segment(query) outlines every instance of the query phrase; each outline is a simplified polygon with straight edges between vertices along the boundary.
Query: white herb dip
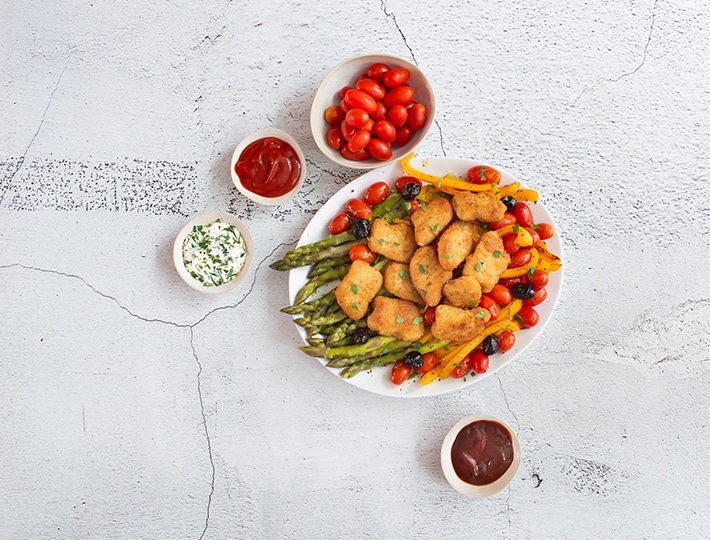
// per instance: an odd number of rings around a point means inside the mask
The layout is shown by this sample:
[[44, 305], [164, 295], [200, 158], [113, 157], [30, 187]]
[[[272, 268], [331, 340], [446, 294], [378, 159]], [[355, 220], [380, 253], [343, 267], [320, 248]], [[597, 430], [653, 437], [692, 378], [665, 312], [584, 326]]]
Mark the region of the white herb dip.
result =
[[182, 251], [184, 265], [190, 275], [206, 287], [219, 286], [231, 281], [237, 274], [243, 266], [246, 258], [246, 248], [244, 240], [239, 231], [232, 225], [218, 219], [206, 225], [195, 225], [184, 241]]

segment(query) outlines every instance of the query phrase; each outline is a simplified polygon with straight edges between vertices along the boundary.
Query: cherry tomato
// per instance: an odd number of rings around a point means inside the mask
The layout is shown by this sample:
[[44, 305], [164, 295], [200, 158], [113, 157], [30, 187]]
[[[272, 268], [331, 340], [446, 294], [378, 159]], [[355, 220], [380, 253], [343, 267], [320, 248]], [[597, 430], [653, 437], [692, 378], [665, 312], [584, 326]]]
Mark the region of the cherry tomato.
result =
[[350, 216], [355, 219], [363, 218], [364, 219], [369, 219], [372, 214], [372, 210], [370, 206], [362, 200], [353, 198], [346, 202], [345, 209], [346, 213]]
[[376, 159], [381, 161], [385, 161], [391, 158], [393, 153], [390, 144], [378, 138], [371, 138], [367, 145], [367, 149], [370, 153], [372, 157]]
[[467, 363], [468, 356], [463, 360], [462, 360], [460, 364], [456, 365], [451, 372], [449, 376], [456, 378], [461, 378], [467, 374], [471, 370], [468, 366], [468, 361]]
[[374, 131], [377, 137], [383, 141], [389, 143], [393, 142], [395, 140], [397, 132], [395, 127], [392, 123], [387, 120], [381, 120], [376, 122], [374, 127]]
[[420, 208], [421, 208], [421, 203], [416, 199], [412, 199], [406, 202], [409, 206], [408, 210], [410, 215], [412, 214]]
[[410, 73], [408, 69], [404, 68], [394, 68], [384, 73], [382, 81], [384, 85], [390, 88], [397, 87], [404, 84], [410, 77]]
[[364, 129], [359, 129], [352, 135], [348, 142], [347, 146], [350, 151], [356, 153], [366, 147], [369, 142], [371, 138], [371, 133]]
[[547, 295], [546, 288], [542, 287], [544, 288], [537, 289], [533, 298], [527, 300], [523, 300], [523, 306], [535, 306], [540, 304], [546, 299]]
[[339, 150], [344, 147], [347, 141], [346, 141], [339, 126], [331, 126], [328, 130], [326, 137], [327, 144], [332, 148]]
[[532, 212], [529, 206], [524, 202], [517, 202], [517, 203], [512, 213], [516, 216], [517, 223], [526, 228], [528, 228], [534, 223]]
[[537, 231], [533, 228], [529, 227], [525, 227], [525, 230], [531, 235], [532, 239], [532, 243], [530, 247], [537, 247], [539, 244], [541, 239]]
[[396, 385], [400, 385], [406, 381], [409, 377], [413, 368], [407, 365], [401, 360], [399, 360], [393, 365], [391, 375], [391, 379], [392, 383]]
[[346, 120], [343, 120], [340, 126], [341, 132], [345, 140], [349, 141], [358, 129], [346, 122]]
[[501, 179], [501, 175], [499, 171], [491, 167], [485, 166], [473, 166], [467, 172], [467, 177], [469, 181], [478, 184], [486, 184], [495, 182], [495, 183], [499, 184]]
[[517, 242], [517, 234], [513, 233], [505, 235], [502, 238], [503, 245], [506, 251], [510, 254], [516, 253], [520, 248]]
[[486, 294], [499, 305], [505, 305], [512, 301], [513, 297], [511, 291], [505, 286], [499, 283], [497, 283], [493, 286], [492, 290]]
[[369, 94], [357, 89], [350, 89], [345, 95], [343, 99], [346, 104], [353, 108], [360, 108], [364, 110], [369, 114], [372, 114], [376, 112], [377, 108], [376, 100], [372, 98]]
[[486, 372], [489, 366], [489, 357], [484, 353], [482, 349], [479, 348], [474, 350], [471, 356], [470, 364], [471, 370], [478, 374], [481, 374]]
[[427, 353], [423, 355], [423, 361], [424, 361], [423, 365], [415, 370], [418, 373], [422, 374], [428, 372], [439, 364], [439, 360], [434, 353]]
[[412, 130], [407, 126], [402, 126], [397, 129], [397, 134], [395, 139], [392, 144], [399, 147], [406, 145], [410, 141], [412, 134]]
[[377, 101], [377, 110], [371, 114], [371, 118], [376, 122], [381, 120], [385, 120], [388, 110], [382, 101]]
[[522, 248], [512, 255], [511, 253], [511, 260], [507, 268], [515, 268], [522, 267], [528, 264], [532, 257], [530, 250], [526, 248]]
[[374, 129], [375, 121], [370, 118], [369, 118], [367, 123], [366, 124], [362, 129], [364, 129], [370, 133], [372, 134]]
[[378, 255], [372, 251], [367, 245], [362, 244], [358, 244], [351, 247], [349, 251], [349, 257], [351, 261], [360, 260], [369, 263], [374, 262]]
[[345, 113], [342, 108], [338, 105], [332, 105], [327, 108], [324, 114], [324, 117], [327, 123], [331, 125], [339, 125], [345, 118]]
[[389, 194], [389, 185], [385, 182], [381, 181], [371, 184], [367, 189], [365, 193], [363, 198], [364, 202], [371, 206], [378, 204], [384, 200]]
[[362, 109], [357, 108], [353, 108], [348, 111], [345, 115], [345, 122], [352, 126], [356, 128], [363, 128], [367, 124], [370, 119], [369, 114]]
[[421, 129], [424, 125], [426, 121], [427, 115], [427, 111], [425, 105], [418, 103], [414, 103], [408, 110], [407, 126], [414, 131]]
[[486, 294], [482, 294], [480, 298], [477, 306], [488, 310], [491, 316], [491, 320], [495, 320], [500, 314], [500, 308], [496, 302], [492, 298]]
[[497, 230], [510, 225], [514, 225], [518, 222], [514, 214], [506, 212], [501, 220], [494, 222], [488, 223], [488, 228], [491, 230]]
[[435, 322], [436, 316], [436, 306], [430, 306], [424, 311], [423, 316], [423, 321], [425, 325], [431, 326]]
[[396, 129], [402, 126], [407, 122], [408, 116], [408, 110], [402, 105], [394, 105], [387, 110], [386, 118], [393, 124]]
[[536, 225], [538, 234], [541, 240], [546, 240], [552, 238], [554, 235], [554, 229], [552, 225], [547, 223], [540, 223]]
[[412, 101], [414, 96], [414, 91], [408, 84], [402, 84], [391, 89], [386, 93], [383, 99], [384, 104], [389, 108], [399, 104], [405, 106], [409, 105]]
[[347, 103], [346, 103], [344, 99], [341, 99], [340, 104], [341, 105], [339, 105], [344, 112], [346, 112], [352, 108], [354, 108], [352, 106]]
[[523, 328], [527, 328], [535, 326], [539, 321], [539, 315], [533, 307], [529, 306], [523, 305], [515, 316], [514, 318], [518, 321]]
[[360, 90], [366, 93], [370, 96], [377, 101], [382, 100], [386, 92], [385, 87], [374, 79], [364, 78], [357, 81], [356, 85], [356, 89]]
[[365, 147], [358, 152], [352, 152], [346, 144], [341, 150], [341, 155], [347, 159], [355, 161], [363, 161], [372, 158], [369, 152]]
[[369, 66], [367, 70], [367, 77], [376, 81], [382, 81], [384, 74], [390, 71], [390, 67], [386, 64], [382, 63], [376, 63]]
[[516, 339], [515, 334], [509, 330], [505, 330], [498, 335], [499, 343], [499, 348], [498, 352], [501, 353], [505, 352], [511, 349], [515, 344]]
[[350, 218], [347, 213], [341, 212], [332, 218], [330, 222], [328, 227], [331, 234], [338, 234], [343, 232], [349, 229], [350, 225]]
[[422, 183], [419, 179], [409, 176], [402, 176], [397, 178], [394, 183], [396, 190], [400, 193], [403, 191], [405, 186], [409, 183], [416, 183], [421, 187]]
[[530, 284], [537, 290], [546, 287], [549, 282], [549, 274], [543, 270], [535, 269], [535, 271], [528, 274], [527, 279]]
[[516, 276], [518, 277], [504, 278], [499, 279], [499, 283], [503, 285], [509, 289], [513, 287], [514, 285], [527, 282], [526, 276]]
[[345, 85], [347, 86], [343, 86], [339, 91], [338, 95], [341, 100], [344, 98], [347, 91], [351, 90], [352, 88], [351, 86]]

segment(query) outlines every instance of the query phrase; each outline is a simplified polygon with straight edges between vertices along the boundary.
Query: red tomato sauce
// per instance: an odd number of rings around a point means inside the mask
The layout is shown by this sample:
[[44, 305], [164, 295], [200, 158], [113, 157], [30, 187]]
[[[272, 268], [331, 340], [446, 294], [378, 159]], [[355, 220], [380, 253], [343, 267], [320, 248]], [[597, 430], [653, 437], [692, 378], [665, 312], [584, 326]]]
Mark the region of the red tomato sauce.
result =
[[513, 448], [511, 436], [505, 427], [496, 422], [485, 420], [479, 420], [464, 427], [455, 439], [451, 451], [452, 463], [457, 476], [467, 483], [475, 485], [484, 485], [492, 483], [503, 475], [513, 462]]
[[235, 171], [244, 187], [248, 190], [263, 197], [276, 198], [284, 195], [296, 186], [301, 174], [302, 164], [297, 154], [292, 146], [286, 142], [275, 137], [266, 137], [257, 140], [247, 145], [240, 155], [235, 165]]

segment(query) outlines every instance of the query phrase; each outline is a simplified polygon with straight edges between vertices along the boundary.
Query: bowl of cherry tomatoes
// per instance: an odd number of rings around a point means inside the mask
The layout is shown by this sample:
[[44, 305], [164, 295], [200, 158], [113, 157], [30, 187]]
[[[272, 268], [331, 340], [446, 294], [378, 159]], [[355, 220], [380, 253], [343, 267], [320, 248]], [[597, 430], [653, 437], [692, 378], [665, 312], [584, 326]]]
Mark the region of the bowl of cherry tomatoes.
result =
[[435, 99], [433, 90], [427, 78], [415, 65], [394, 56], [377, 54], [357, 57], [340, 63], [329, 72], [320, 85], [313, 100], [310, 117], [312, 135], [319, 149], [329, 158], [340, 165], [360, 169], [371, 169], [399, 160], [418, 146], [429, 131], [435, 114]]

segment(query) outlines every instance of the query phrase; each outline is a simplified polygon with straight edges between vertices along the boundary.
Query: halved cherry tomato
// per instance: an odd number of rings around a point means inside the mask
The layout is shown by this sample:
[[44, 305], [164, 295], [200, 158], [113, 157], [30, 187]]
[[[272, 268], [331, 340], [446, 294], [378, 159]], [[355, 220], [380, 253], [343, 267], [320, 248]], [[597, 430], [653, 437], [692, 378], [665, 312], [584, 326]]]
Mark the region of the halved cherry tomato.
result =
[[546, 240], [552, 238], [554, 235], [554, 229], [552, 225], [547, 223], [540, 223], [536, 225], [538, 234], [541, 240]]
[[414, 131], [421, 129], [424, 125], [426, 121], [427, 115], [427, 111], [425, 105], [418, 103], [414, 103], [408, 110], [407, 126]]
[[328, 227], [331, 234], [338, 234], [344, 232], [350, 228], [350, 218], [347, 213], [341, 212], [332, 218], [330, 222]]
[[369, 186], [365, 192], [363, 199], [365, 203], [371, 206], [375, 206], [384, 200], [389, 194], [389, 186], [386, 182], [380, 181], [381, 182], [376, 182]]
[[523, 305], [518, 312], [514, 317], [520, 324], [523, 328], [527, 328], [535, 326], [539, 321], [539, 315], [533, 307], [529, 306]]
[[374, 262], [378, 255], [372, 251], [367, 245], [358, 244], [350, 248], [349, 253], [349, 257], [351, 261], [360, 260], [369, 263]]
[[526, 228], [529, 228], [534, 222], [532, 212], [529, 206], [524, 202], [517, 202], [517, 203], [512, 213], [516, 216], [517, 223]]
[[517, 234], [513, 233], [505, 235], [502, 238], [503, 245], [506, 251], [510, 254], [516, 253], [520, 248], [517, 242]]
[[395, 105], [402, 105], [406, 107], [408, 105], [412, 102], [414, 95], [414, 91], [408, 84], [403, 84], [393, 88], [386, 93], [383, 99], [384, 104], [389, 108], [393, 107]]
[[505, 352], [511, 349], [515, 344], [516, 339], [515, 334], [509, 330], [505, 330], [498, 335], [499, 343], [499, 348], [498, 352], [501, 353]]
[[367, 70], [367, 77], [376, 81], [382, 81], [384, 74], [390, 71], [390, 67], [386, 64], [382, 63], [376, 63], [369, 66]]
[[407, 122], [408, 116], [408, 110], [402, 105], [395, 105], [387, 109], [386, 118], [397, 128], [401, 127]]
[[385, 142], [390, 143], [394, 141], [396, 137], [397, 131], [395, 127], [390, 121], [386, 120], [381, 120], [376, 122], [374, 127], [374, 131], [377, 137]]
[[376, 159], [381, 161], [385, 161], [391, 158], [393, 153], [390, 144], [378, 138], [372, 137], [369, 141], [367, 145], [367, 149], [370, 153], [372, 157]]
[[345, 118], [345, 113], [342, 108], [338, 105], [334, 105], [327, 107], [324, 116], [327, 123], [331, 125], [339, 125]]
[[372, 214], [372, 208], [366, 203], [362, 200], [353, 198], [348, 200], [345, 206], [345, 210], [348, 215], [356, 219], [360, 218], [369, 219]]
[[400, 147], [406, 145], [410, 140], [412, 136], [412, 130], [407, 126], [402, 126], [397, 129], [397, 134], [395, 139], [392, 144], [395, 146]]
[[482, 294], [480, 298], [477, 306], [483, 308], [489, 311], [491, 316], [491, 320], [495, 320], [500, 314], [500, 308], [496, 302], [492, 298], [486, 294]]
[[413, 368], [407, 365], [401, 360], [399, 360], [393, 365], [391, 375], [391, 379], [392, 383], [396, 385], [400, 385], [404, 383], [409, 377]]
[[497, 283], [493, 286], [492, 290], [487, 293], [488, 296], [495, 301], [498, 305], [505, 305], [512, 301], [513, 297], [511, 291], [505, 286], [499, 283]]
[[521, 267], [526, 265], [531, 261], [532, 255], [529, 249], [525, 248], [522, 248], [510, 256], [511, 260], [507, 268], [516, 268]]
[[396, 190], [400, 193], [402, 192], [405, 186], [409, 183], [416, 183], [421, 187], [422, 183], [419, 179], [409, 176], [401, 176], [396, 179], [394, 184]]
[[374, 79], [368, 78], [367, 77], [357, 81], [356, 85], [356, 89], [360, 90], [370, 95], [374, 99], [378, 101], [382, 100], [386, 92], [385, 87]]
[[546, 299], [547, 295], [547, 291], [545, 287], [537, 289], [533, 298], [527, 300], [523, 300], [523, 306], [535, 306], [540, 304]]
[[341, 155], [347, 159], [355, 161], [363, 161], [372, 158], [369, 152], [365, 147], [358, 152], [354, 152], [350, 151], [346, 144], [341, 150]]
[[384, 85], [390, 88], [398, 87], [406, 82], [410, 77], [410, 73], [408, 69], [404, 68], [394, 68], [384, 73], [382, 81]]
[[546, 287], [549, 282], [549, 275], [545, 270], [533, 269], [535, 270], [528, 273], [527, 280], [536, 290]]
[[486, 372], [489, 366], [489, 357], [484, 353], [482, 349], [478, 348], [473, 351], [471, 355], [470, 366], [471, 370], [478, 374], [481, 374]]
[[348, 111], [345, 115], [345, 122], [352, 126], [356, 128], [363, 128], [367, 124], [370, 119], [369, 114], [362, 109], [357, 108], [353, 108]]
[[348, 141], [347, 147], [350, 151], [355, 153], [365, 148], [370, 141], [372, 135], [367, 130], [363, 129], [359, 129], [354, 133]]
[[334, 149], [338, 150], [344, 147], [347, 141], [345, 139], [339, 126], [331, 126], [328, 130], [326, 137], [326, 141], [329, 146]]
[[431, 326], [435, 322], [436, 316], [436, 306], [430, 306], [424, 311], [423, 316], [423, 321], [425, 325]]
[[469, 181], [478, 184], [483, 184], [494, 183], [499, 184], [501, 179], [501, 175], [499, 171], [491, 167], [485, 166], [473, 166], [467, 172], [467, 177]]
[[517, 223], [517, 219], [513, 213], [506, 212], [501, 220], [494, 222], [488, 223], [489, 230], [497, 230], [510, 225], [514, 225]]
[[346, 104], [353, 108], [360, 108], [364, 110], [369, 114], [372, 114], [376, 112], [377, 108], [376, 100], [368, 94], [358, 89], [352, 89], [347, 91], [343, 99]]
[[416, 372], [421, 374], [425, 373], [429, 371], [438, 365], [439, 361], [438, 357], [433, 353], [427, 353], [423, 355], [423, 365], [420, 367], [415, 369]]

